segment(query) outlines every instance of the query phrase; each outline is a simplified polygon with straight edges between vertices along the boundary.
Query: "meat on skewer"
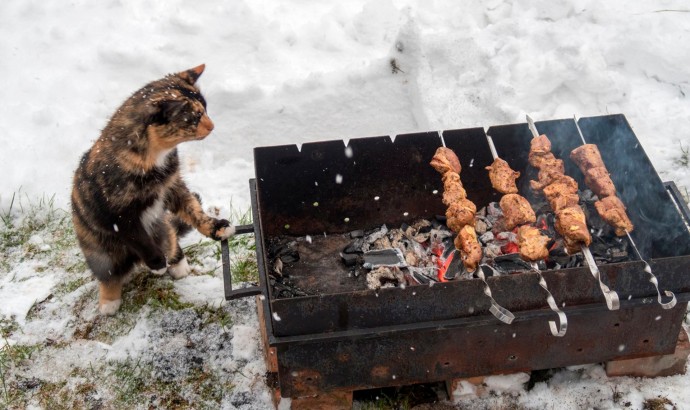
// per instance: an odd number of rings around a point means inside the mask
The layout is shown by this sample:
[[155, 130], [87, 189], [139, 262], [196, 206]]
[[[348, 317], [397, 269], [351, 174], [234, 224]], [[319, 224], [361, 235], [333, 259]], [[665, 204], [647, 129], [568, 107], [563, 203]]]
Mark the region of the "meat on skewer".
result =
[[615, 228], [615, 234], [618, 236], [625, 236], [626, 232], [630, 232], [635, 228], [627, 215], [625, 206], [616, 195], [615, 187], [604, 164], [597, 146], [594, 144], [585, 144], [572, 151], [570, 157], [578, 166], [585, 176], [585, 182], [600, 199], [594, 203], [597, 211], [603, 220]]
[[464, 188], [461, 183], [459, 173], [452, 171], [448, 171], [443, 174], [442, 178], [444, 185], [444, 189], [442, 202], [447, 206], [450, 206], [454, 202], [462, 200], [466, 198], [466, 192]]
[[442, 176], [447, 172], [450, 171], [454, 172], [458, 174], [461, 172], [461, 165], [458, 158], [452, 150], [448, 148], [444, 147], [439, 147], [435, 153], [430, 163], [434, 169], [438, 171]]
[[532, 139], [529, 157], [529, 162], [540, 170], [539, 181], [531, 181], [531, 185], [542, 191], [556, 215], [556, 221], [555, 228], [563, 238], [568, 252], [573, 253], [578, 252], [582, 245], [589, 246], [591, 242], [591, 236], [587, 228], [585, 215], [582, 209], [578, 204], [579, 200], [577, 194], [578, 186], [575, 180], [565, 175], [562, 161], [555, 158], [551, 152], [551, 144], [546, 135], [540, 135]]
[[459, 160], [453, 151], [444, 147], [439, 147], [430, 163], [442, 176], [444, 186], [443, 203], [448, 207], [446, 213], [448, 227], [458, 233], [454, 242], [456, 247], [460, 252], [463, 264], [468, 271], [472, 272], [476, 270], [482, 258], [482, 250], [477, 238], [474, 227], [475, 221], [476, 205], [466, 198], [466, 192], [460, 180], [461, 165]]
[[466, 225], [462, 227], [454, 241], [455, 247], [461, 250], [461, 256], [463, 264], [470, 272], [476, 270], [482, 258], [482, 248], [478, 241], [474, 225]]
[[530, 225], [523, 225], [518, 228], [518, 235], [517, 235], [521, 258], [529, 262], [535, 262], [547, 258], [549, 254], [547, 246], [549, 239], [547, 236], [543, 235], [539, 229]]
[[503, 194], [516, 194], [518, 191], [515, 181], [520, 175], [520, 172], [514, 171], [505, 160], [497, 157], [490, 166], [485, 167], [489, 172], [489, 178], [494, 189]]
[[[508, 163], [497, 155], [492, 139], [488, 137], [494, 159], [492, 165], [487, 167], [492, 185], [497, 191], [504, 194], [499, 203], [505, 218], [505, 228], [510, 231], [519, 225], [521, 230], [525, 225], [536, 222], [536, 216], [529, 202], [519, 194], [514, 180], [519, 177], [520, 173], [511, 169]], [[518, 242], [521, 259], [532, 262], [548, 257], [546, 245], [549, 241], [548, 237], [541, 234], [538, 229], [526, 230]]]
[[459, 233], [463, 226], [468, 225], [475, 226], [475, 221], [476, 205], [468, 199], [461, 199], [450, 204], [446, 210], [447, 226], [452, 230]]
[[506, 230], [511, 230], [517, 226], [525, 224], [534, 223], [536, 220], [536, 216], [534, 211], [528, 201], [520, 195], [511, 193], [509, 194], [503, 195], [499, 203], [501, 209], [505, 217]]
[[596, 201], [594, 205], [602, 219], [615, 228], [615, 234], [618, 236], [625, 236], [627, 232], [631, 232], [634, 228], [634, 226], [628, 217], [625, 211], [625, 207], [621, 200], [616, 196], [609, 196], [597, 201]]

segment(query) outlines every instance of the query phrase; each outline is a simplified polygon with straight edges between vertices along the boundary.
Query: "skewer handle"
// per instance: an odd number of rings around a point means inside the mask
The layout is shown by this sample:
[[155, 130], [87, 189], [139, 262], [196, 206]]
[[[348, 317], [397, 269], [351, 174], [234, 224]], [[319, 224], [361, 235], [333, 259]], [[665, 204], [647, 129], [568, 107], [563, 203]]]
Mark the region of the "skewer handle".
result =
[[492, 296], [492, 294], [482, 269], [482, 266], [486, 266], [493, 270], [492, 266], [486, 265], [480, 265], [477, 270], [477, 276], [483, 281], [484, 285], [484, 291], [485, 295], [489, 297], [491, 306], [489, 310], [496, 318], [502, 322], [507, 324], [511, 324], [515, 318], [514, 314], [508, 310], [499, 305]]
[[588, 267], [593, 276], [597, 279], [601, 290], [606, 301], [607, 306], [609, 310], [618, 310], [620, 307], [620, 302], [618, 294], [610, 289], [606, 284], [604, 284], [601, 278], [601, 274], [597, 266], [593, 256], [590, 250], [586, 245], [582, 245], [581, 249], [586, 261]]
[[545, 280], [536, 262], [532, 262], [531, 265], [532, 269], [539, 275], [539, 284], [547, 293], [547, 303], [553, 312], [557, 314], [559, 320], [558, 324], [554, 321], [548, 321], [552, 335], [558, 337], [563, 337], [567, 331], [568, 322], [567, 317], [563, 311], [559, 309], [553, 297], [548, 288]]
[[663, 303], [661, 293], [658, 286], [658, 280], [652, 271], [651, 267], [648, 262], [643, 259], [638, 249], [629, 232], [626, 229], [626, 234], [630, 243], [639, 259], [643, 262], [645, 266], [644, 270], [650, 277], [649, 282], [653, 284], [656, 290], [658, 296], [657, 300], [661, 307], [666, 310], [671, 309], [677, 304], [677, 300], [675, 294], [672, 292], [667, 290], [663, 292], [666, 296], [671, 298], [670, 302]]

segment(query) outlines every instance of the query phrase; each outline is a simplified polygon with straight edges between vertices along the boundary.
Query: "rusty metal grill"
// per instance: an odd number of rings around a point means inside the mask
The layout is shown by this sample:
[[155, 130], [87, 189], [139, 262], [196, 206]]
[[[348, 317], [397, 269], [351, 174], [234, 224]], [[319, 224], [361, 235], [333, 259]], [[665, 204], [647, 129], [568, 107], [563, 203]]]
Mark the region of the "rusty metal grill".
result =
[[[437, 148], [443, 144], [457, 152], [463, 167], [462, 178], [469, 198], [480, 207], [498, 199], [484, 169], [493, 159], [482, 128], [353, 139], [346, 145], [340, 140], [304, 144], [299, 151], [296, 145], [255, 148], [256, 178], [249, 181], [254, 223], [237, 231], [255, 234], [260, 283], [253, 288], [233, 290], [227, 260], [227, 243], [223, 248], [226, 299], [262, 293], [263, 317], [269, 344], [277, 349], [281, 392], [284, 397], [296, 397], [334, 389], [351, 390], [447, 380], [454, 378], [540, 369], [673, 352], [690, 295], [690, 233], [686, 225], [690, 214], [673, 183], [662, 183], [623, 114], [579, 119], [579, 124], [591, 143], [597, 144], [636, 229], [632, 234], [643, 256], [649, 260], [663, 288], [675, 292], [679, 303], [673, 310], [663, 310], [656, 302], [656, 291], [644, 274], [641, 260], [600, 265], [604, 281], [621, 296], [621, 310], [608, 311], [596, 281], [585, 267], [543, 271], [551, 292], [570, 319], [568, 333], [562, 338], [553, 337], [545, 323], [552, 318], [536, 274], [530, 273], [487, 278], [495, 299], [517, 316], [512, 325], [501, 324], [489, 313], [490, 303], [483, 293], [482, 280], [476, 279], [394, 289], [344, 291], [336, 286], [315, 295], [277, 300], [269, 283], [267, 248], [271, 238], [282, 235], [332, 235], [385, 224], [394, 225], [443, 214], [442, 182], [428, 163]], [[527, 156], [531, 136], [526, 124], [491, 126], [488, 131], [502, 157], [522, 173], [520, 192], [528, 194]], [[583, 185], [582, 174], [568, 158], [569, 151], [581, 144], [573, 119], [537, 122], [538, 129], [550, 137], [555, 155], [565, 160], [567, 173]], [[313, 271], [325, 282], [335, 280], [342, 273], [326, 265]]]

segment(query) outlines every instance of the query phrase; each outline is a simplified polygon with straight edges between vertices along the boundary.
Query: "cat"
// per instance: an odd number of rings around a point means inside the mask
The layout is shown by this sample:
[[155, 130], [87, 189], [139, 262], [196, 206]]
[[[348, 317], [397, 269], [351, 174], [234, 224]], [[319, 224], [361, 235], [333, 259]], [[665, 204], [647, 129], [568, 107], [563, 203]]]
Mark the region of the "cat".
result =
[[83, 155], [74, 175], [71, 198], [73, 223], [78, 241], [89, 268], [99, 283], [99, 312], [104, 315], [114, 315], [121, 306], [123, 281], [137, 264], [143, 263], [155, 274], [162, 275], [167, 271], [175, 280], [187, 276], [191, 270], [177, 237], [194, 228], [204, 235], [216, 240], [226, 239], [235, 233], [228, 220], [210, 217], [203, 212], [198, 195], [190, 192], [180, 175], [177, 145], [184, 142], [203, 140], [215, 127], [206, 112], [206, 101], [195, 84], [205, 68], [203, 64], [194, 68], [164, 77], [143, 87], [126, 100], [111, 118], [92, 147]]

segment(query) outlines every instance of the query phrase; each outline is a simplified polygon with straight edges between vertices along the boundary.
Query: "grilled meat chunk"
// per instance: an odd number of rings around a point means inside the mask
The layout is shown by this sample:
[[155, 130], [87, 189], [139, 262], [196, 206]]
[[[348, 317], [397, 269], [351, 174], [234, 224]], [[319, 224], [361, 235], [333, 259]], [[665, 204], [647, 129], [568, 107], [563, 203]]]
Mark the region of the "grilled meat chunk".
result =
[[578, 205], [579, 201], [579, 196], [577, 195], [578, 185], [574, 179], [566, 175], [562, 175], [559, 180], [543, 188], [543, 192], [552, 209], [557, 213], [562, 209], [572, 206]]
[[459, 232], [463, 226], [468, 225], [475, 226], [475, 219], [476, 207], [474, 203], [466, 199], [461, 199], [450, 204], [446, 211], [447, 225], [452, 231]]
[[600, 152], [595, 144], [585, 144], [578, 147], [571, 151], [570, 157], [584, 173], [586, 169], [602, 167], [606, 167], [601, 157]]
[[529, 202], [523, 197], [517, 194], [506, 194], [501, 199], [499, 203], [505, 217], [506, 230], [511, 230], [520, 224], [532, 223], [536, 221], [536, 216]]
[[570, 157], [578, 166], [585, 176], [585, 182], [599, 198], [615, 195], [615, 187], [606, 168], [597, 146], [594, 144], [585, 144], [576, 148], [571, 152]]
[[618, 236], [625, 236], [626, 232], [631, 232], [634, 228], [634, 226], [626, 214], [625, 207], [621, 200], [616, 196], [608, 196], [598, 201], [594, 204], [598, 212], [602, 219], [615, 228], [615, 234]]
[[462, 262], [466, 269], [470, 272], [474, 272], [482, 259], [482, 249], [480, 244], [479, 244], [474, 226], [466, 225], [458, 232], [458, 234], [454, 241], [455, 247], [460, 250]]
[[543, 188], [552, 183], [557, 181], [564, 176], [564, 165], [563, 161], [554, 157], [550, 153], [551, 157], [544, 159], [541, 163], [541, 168], [539, 168], [538, 177], [538, 181], [531, 180], [530, 185], [533, 190], [538, 191], [542, 190]]
[[551, 152], [551, 143], [549, 139], [544, 135], [539, 135], [541, 136], [532, 139], [528, 158], [529, 162], [532, 166], [536, 168], [540, 168], [542, 163], [546, 159], [551, 158], [555, 158]]
[[458, 158], [454, 152], [450, 149], [445, 147], [439, 147], [436, 151], [430, 163], [432, 167], [438, 171], [442, 175], [449, 171], [456, 172], [458, 175], [461, 171], [461, 167], [460, 162]]
[[519, 227], [517, 237], [520, 250], [520, 255], [522, 259], [527, 261], [532, 262], [547, 258], [549, 254], [549, 251], [547, 247], [549, 240], [548, 236], [543, 235], [539, 229], [529, 225], [524, 225]]
[[443, 199], [442, 200], [445, 205], [450, 206], [454, 202], [456, 202], [466, 198], [466, 192], [461, 183], [459, 174], [453, 171], [449, 171], [444, 173], [442, 177], [444, 185]]
[[492, 165], [485, 167], [489, 172], [489, 178], [494, 189], [503, 194], [517, 193], [518, 189], [516, 185], [515, 180], [520, 176], [520, 172], [512, 170], [507, 162], [500, 158], [496, 158], [492, 164]]
[[562, 209], [556, 213], [556, 221], [555, 228], [563, 237], [569, 254], [579, 252], [581, 244], [589, 246], [591, 242], [591, 237], [586, 224], [586, 218], [582, 209], [578, 206], [573, 206]]
[[585, 175], [585, 183], [600, 199], [608, 196], [616, 196], [616, 190], [614, 185], [606, 168], [604, 167], [596, 167], [594, 168], [589, 168], [582, 171]]

